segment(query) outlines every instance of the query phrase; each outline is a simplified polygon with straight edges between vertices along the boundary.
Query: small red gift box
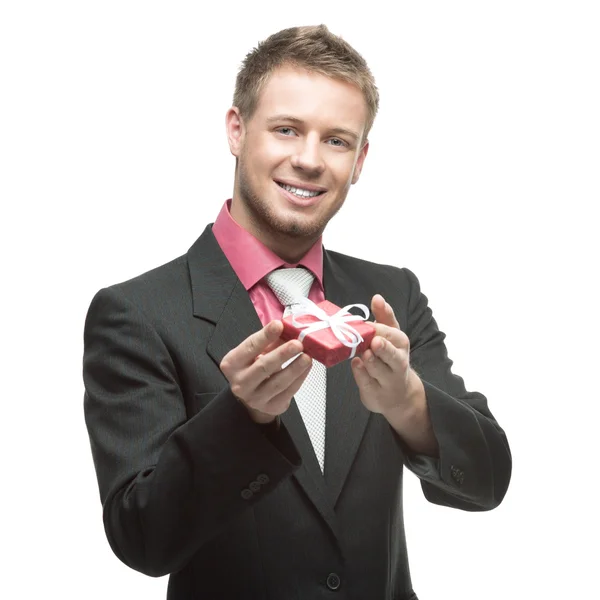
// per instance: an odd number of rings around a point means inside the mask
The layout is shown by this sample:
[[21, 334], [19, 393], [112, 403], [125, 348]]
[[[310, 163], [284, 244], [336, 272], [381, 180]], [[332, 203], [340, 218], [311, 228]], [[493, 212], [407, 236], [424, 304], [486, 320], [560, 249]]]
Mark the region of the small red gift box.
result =
[[[334, 327], [341, 322], [341, 326], [336, 328], [338, 332], [347, 342], [351, 341], [348, 336], [341, 333], [344, 329], [353, 328], [363, 339], [354, 349], [343, 344], [335, 334], [331, 326], [323, 324], [321, 329], [311, 332], [309, 328], [296, 326], [293, 321], [302, 324], [312, 324], [314, 329], [316, 323], [321, 323], [322, 319], [312, 314], [289, 315], [283, 319], [284, 330], [280, 337], [285, 340], [301, 339], [304, 348], [304, 352], [327, 367], [330, 367], [351, 357], [359, 355], [368, 348], [375, 334], [375, 326], [359, 318], [343, 322], [343, 315], [347, 316], [352, 313], [344, 312], [339, 319], [335, 320]], [[324, 301], [315, 305], [308, 300], [307, 304], [320, 309], [330, 316], [334, 315], [340, 311], [340, 307], [328, 301]], [[350, 338], [356, 336], [350, 330]], [[300, 337], [306, 332], [302, 340]], [[365, 306], [366, 311], [368, 316], [368, 310]]]

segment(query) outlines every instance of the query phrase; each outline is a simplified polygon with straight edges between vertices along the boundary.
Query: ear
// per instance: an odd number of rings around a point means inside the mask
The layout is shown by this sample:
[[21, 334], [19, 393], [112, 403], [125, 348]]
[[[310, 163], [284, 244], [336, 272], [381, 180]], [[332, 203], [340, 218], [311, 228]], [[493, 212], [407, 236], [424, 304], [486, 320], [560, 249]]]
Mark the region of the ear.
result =
[[352, 180], [352, 184], [356, 184], [359, 179], [363, 166], [369, 147], [369, 141], [367, 140], [364, 144], [361, 150], [355, 166], [353, 175]]
[[226, 114], [226, 131], [230, 150], [233, 156], [239, 157], [243, 143], [245, 129], [243, 121], [238, 108], [236, 107], [231, 107]]

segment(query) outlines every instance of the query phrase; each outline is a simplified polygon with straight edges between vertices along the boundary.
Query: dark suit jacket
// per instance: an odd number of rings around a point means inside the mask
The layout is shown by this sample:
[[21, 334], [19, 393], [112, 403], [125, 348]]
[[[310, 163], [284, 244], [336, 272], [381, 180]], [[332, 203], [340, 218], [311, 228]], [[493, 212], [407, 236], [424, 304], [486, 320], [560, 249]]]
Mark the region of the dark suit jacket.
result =
[[114, 552], [127, 566], [152, 576], [170, 574], [168, 599], [212, 599], [311, 600], [334, 597], [361, 600], [406, 600], [416, 598], [411, 585], [403, 525], [402, 478], [405, 464], [420, 476], [425, 497], [431, 502], [470, 511], [493, 509], [501, 502], [510, 480], [511, 456], [505, 435], [488, 409], [484, 395], [466, 392], [462, 379], [452, 373], [444, 342], [416, 278], [410, 271], [363, 261], [330, 251], [324, 251], [324, 286], [327, 299], [339, 305], [369, 302], [379, 292], [390, 302], [411, 343], [411, 363], [424, 382], [433, 428], [440, 445], [440, 460], [427, 462], [410, 453], [382, 415], [370, 413], [361, 403], [348, 360], [327, 370], [326, 474], [322, 475], [295, 401], [283, 416], [279, 432], [268, 431], [252, 422], [244, 406], [233, 396], [218, 366], [225, 354], [262, 326], [248, 295], [223, 254], [208, 226], [186, 255], [130, 281], [101, 290], [92, 301], [86, 321], [84, 358], [85, 414], [100, 489], [106, 534]]

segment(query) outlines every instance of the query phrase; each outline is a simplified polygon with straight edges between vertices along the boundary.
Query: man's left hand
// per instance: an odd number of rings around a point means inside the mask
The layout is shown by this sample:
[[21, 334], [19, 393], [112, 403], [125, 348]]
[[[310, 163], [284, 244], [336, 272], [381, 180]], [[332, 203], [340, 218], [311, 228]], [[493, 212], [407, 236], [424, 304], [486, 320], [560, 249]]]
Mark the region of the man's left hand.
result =
[[375, 319], [376, 333], [369, 348], [359, 357], [355, 357], [351, 362], [352, 371], [360, 393], [361, 400], [367, 409], [373, 412], [383, 414], [404, 409], [411, 411], [414, 392], [418, 390], [420, 381], [417, 375], [409, 366], [410, 344], [407, 335], [402, 331], [391, 307], [381, 295], [377, 294], [372, 298], [371, 309]]

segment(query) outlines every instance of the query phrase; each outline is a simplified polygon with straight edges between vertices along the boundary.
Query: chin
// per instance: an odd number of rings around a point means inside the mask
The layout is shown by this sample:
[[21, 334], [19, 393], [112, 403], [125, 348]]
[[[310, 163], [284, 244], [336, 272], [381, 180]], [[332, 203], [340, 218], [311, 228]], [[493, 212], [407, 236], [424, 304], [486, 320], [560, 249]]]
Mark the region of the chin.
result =
[[286, 218], [282, 216], [280, 219], [276, 217], [271, 222], [271, 226], [274, 231], [280, 235], [295, 239], [317, 238], [322, 234], [325, 225], [318, 219], [310, 219], [294, 217]]

